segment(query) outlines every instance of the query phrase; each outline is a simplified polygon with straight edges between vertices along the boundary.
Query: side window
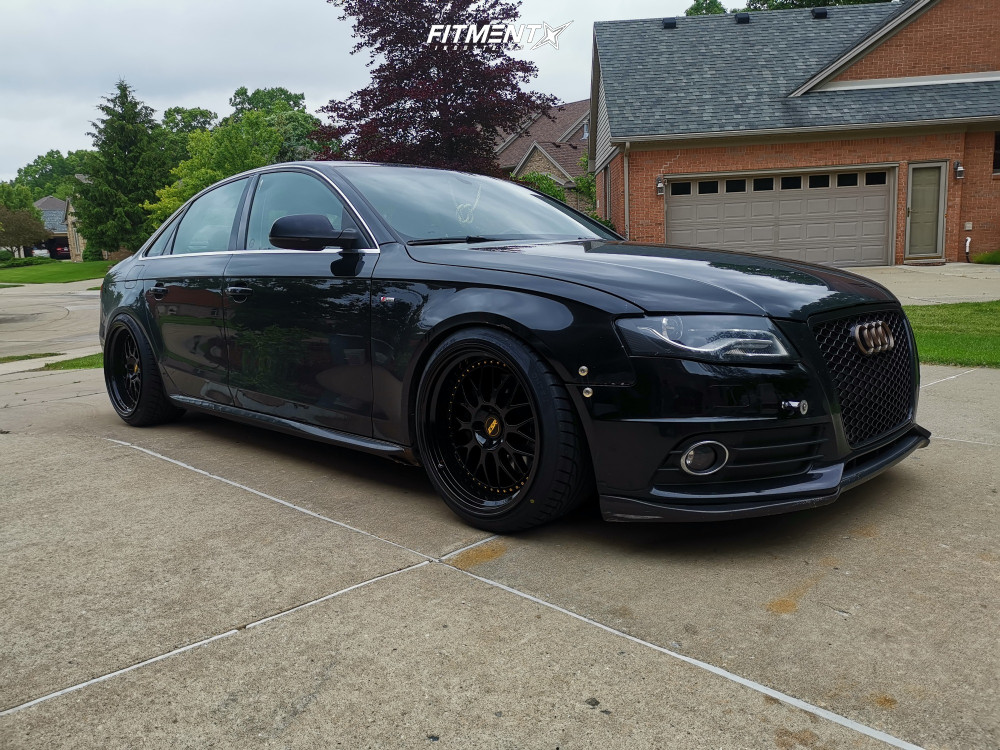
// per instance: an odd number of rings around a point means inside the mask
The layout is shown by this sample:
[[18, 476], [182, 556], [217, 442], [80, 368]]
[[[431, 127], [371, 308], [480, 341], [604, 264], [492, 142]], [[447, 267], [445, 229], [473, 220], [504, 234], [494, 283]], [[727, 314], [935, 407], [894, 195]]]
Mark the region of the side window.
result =
[[217, 188], [199, 198], [188, 208], [177, 230], [173, 248], [173, 255], [228, 250], [231, 235], [240, 201], [247, 182], [247, 177]]
[[175, 230], [177, 222], [175, 221], [171, 225], [166, 228], [146, 252], [146, 257], [151, 257], [165, 254], [169, 246]]
[[349, 228], [358, 229], [340, 198], [317, 178], [300, 172], [274, 172], [261, 175], [254, 197], [249, 219], [247, 249], [273, 249], [268, 238], [271, 227], [276, 220], [284, 216], [303, 214], [318, 214], [327, 216], [336, 231]]

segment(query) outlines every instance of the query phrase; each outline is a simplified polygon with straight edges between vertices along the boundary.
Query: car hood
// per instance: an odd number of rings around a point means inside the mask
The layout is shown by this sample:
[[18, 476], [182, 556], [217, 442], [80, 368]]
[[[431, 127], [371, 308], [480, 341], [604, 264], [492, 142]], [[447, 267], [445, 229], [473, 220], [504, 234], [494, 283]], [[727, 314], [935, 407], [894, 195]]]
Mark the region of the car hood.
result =
[[818, 313], [851, 306], [895, 302], [895, 297], [881, 285], [843, 270], [762, 256], [722, 251], [681, 248], [625, 242], [577, 241], [516, 244], [490, 243], [408, 247], [408, 252], [417, 261], [436, 264], [502, 270], [568, 281], [607, 292], [628, 301], [649, 312], [766, 314], [772, 317], [801, 320]]

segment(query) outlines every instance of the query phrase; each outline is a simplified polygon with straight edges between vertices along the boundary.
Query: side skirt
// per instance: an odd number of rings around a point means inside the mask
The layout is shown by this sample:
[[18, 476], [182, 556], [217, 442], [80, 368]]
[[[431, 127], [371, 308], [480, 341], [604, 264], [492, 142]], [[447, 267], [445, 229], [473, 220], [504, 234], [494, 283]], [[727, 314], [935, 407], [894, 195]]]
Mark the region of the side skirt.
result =
[[362, 451], [414, 466], [419, 465], [411, 448], [391, 442], [341, 432], [270, 415], [266, 415], [236, 407], [180, 395], [170, 395], [170, 400], [178, 406], [191, 410], [219, 416], [239, 422], [333, 445]]

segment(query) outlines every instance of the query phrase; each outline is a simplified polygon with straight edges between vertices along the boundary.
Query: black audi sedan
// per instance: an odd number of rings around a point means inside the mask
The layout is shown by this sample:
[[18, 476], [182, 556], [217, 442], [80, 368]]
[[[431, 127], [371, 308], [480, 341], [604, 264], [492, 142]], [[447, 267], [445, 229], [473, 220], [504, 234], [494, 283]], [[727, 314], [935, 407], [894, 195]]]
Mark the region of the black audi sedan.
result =
[[824, 505], [929, 443], [929, 433], [915, 423], [919, 374], [914, 339], [900, 304], [884, 287], [842, 270], [752, 255], [631, 243], [556, 200], [509, 182], [444, 170], [360, 163], [308, 162], [275, 165], [225, 179], [189, 200], [134, 255], [111, 269], [102, 286], [100, 330], [109, 398], [120, 417], [135, 427], [162, 423], [191, 409], [424, 466], [434, 487], [456, 515], [494, 533], [522, 529], [556, 519], [596, 492], [605, 518], [614, 521], [694, 521], [767, 515]]

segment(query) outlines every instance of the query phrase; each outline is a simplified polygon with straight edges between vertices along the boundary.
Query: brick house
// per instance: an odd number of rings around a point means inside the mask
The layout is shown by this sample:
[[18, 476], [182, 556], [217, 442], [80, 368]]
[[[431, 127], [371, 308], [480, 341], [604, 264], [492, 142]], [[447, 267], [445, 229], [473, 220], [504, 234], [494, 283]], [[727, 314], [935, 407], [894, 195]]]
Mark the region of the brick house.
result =
[[577, 195], [574, 189], [574, 178], [583, 175], [586, 171], [579, 161], [588, 154], [589, 132], [590, 100], [582, 100], [557, 106], [548, 112], [548, 117], [540, 113], [531, 118], [518, 131], [503, 135], [496, 144], [495, 153], [503, 173], [519, 177], [532, 172], [548, 175], [557, 181], [566, 191], [566, 202], [579, 210], [590, 211], [594, 207]]
[[1000, 18], [996, 0], [907, 0], [903, 2], [708, 16], [595, 23], [592, 82], [590, 155], [597, 174], [598, 209], [632, 240], [741, 250], [842, 266], [964, 260], [967, 237], [973, 254], [1000, 249]]
[[41, 214], [45, 228], [51, 235], [42, 243], [51, 258], [64, 258], [69, 257], [67, 248], [68, 244], [67, 226], [65, 220], [66, 202], [50, 195], [36, 201], [32, 204]]

